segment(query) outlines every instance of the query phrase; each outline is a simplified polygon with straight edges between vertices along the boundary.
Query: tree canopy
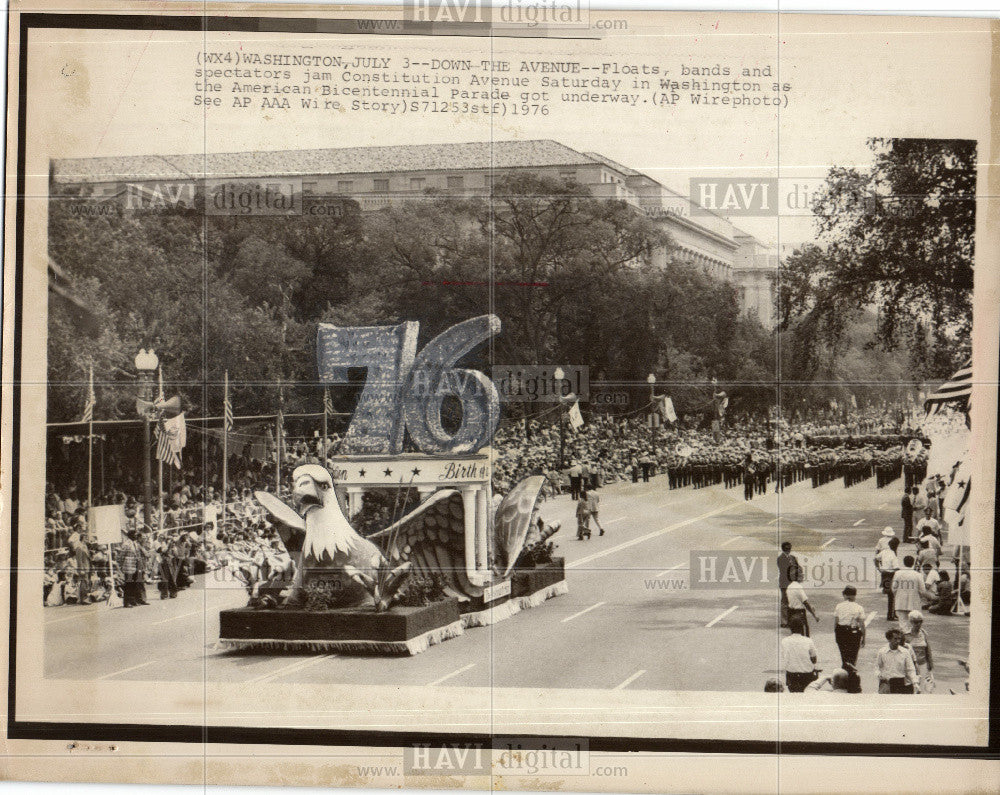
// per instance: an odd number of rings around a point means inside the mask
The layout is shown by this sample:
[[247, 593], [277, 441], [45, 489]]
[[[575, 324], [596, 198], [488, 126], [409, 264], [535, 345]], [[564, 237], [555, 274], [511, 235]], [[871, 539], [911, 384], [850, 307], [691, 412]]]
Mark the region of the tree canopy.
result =
[[[76, 212], [79, 199], [53, 199], [50, 214], [50, 254], [101, 319], [99, 335], [85, 338], [60, 306], [50, 306], [49, 367], [50, 421], [78, 419], [84, 400], [87, 369], [93, 365], [98, 383], [98, 417], [128, 417], [134, 412], [134, 356], [139, 347], [154, 346], [160, 358], [169, 394], [180, 392], [189, 411], [219, 413], [223, 373], [229, 371], [235, 412], [249, 414], [274, 412], [279, 382], [306, 386], [288, 389], [286, 411], [317, 410], [316, 324], [367, 325], [420, 321], [421, 345], [454, 323], [492, 311], [501, 318], [503, 331], [472, 365], [488, 370], [488, 364], [589, 364], [592, 380], [643, 383], [648, 371], [670, 381], [719, 380], [745, 383], [744, 407], [760, 409], [773, 400], [774, 337], [740, 311], [735, 287], [673, 257], [673, 243], [656, 224], [628, 203], [594, 198], [584, 186], [571, 182], [519, 175], [496, 181], [491, 197], [461, 197], [430, 193], [367, 213], [346, 199], [343, 214], [282, 217], [214, 217], [193, 209], [135, 213], [122, 208], [101, 216]], [[652, 252], [667, 250], [667, 266], [650, 265]], [[347, 410], [352, 390], [333, 396]], [[641, 406], [645, 386], [636, 391]], [[692, 393], [692, 405], [705, 396]]]
[[781, 330], [795, 330], [803, 364], [815, 365], [820, 346], [833, 346], [863, 310], [875, 312], [874, 342], [887, 351], [903, 345], [911, 355], [911, 374], [916, 379], [947, 377], [968, 353], [971, 343], [975, 213], [976, 151], [975, 141], [877, 138], [869, 141], [874, 161], [869, 169], [832, 167], [813, 207], [819, 242], [798, 248], [782, 265], [778, 295], [778, 311]]

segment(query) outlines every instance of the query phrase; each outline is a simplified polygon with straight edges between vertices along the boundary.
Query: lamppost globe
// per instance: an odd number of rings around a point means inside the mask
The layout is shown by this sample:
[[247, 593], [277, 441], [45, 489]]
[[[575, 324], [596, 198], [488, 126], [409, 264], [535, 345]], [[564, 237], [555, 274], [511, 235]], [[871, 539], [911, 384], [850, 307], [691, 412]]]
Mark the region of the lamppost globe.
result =
[[561, 367], [557, 367], [553, 374], [555, 379], [559, 381], [563, 380], [565, 376], [565, 372]]
[[647, 377], [647, 383], [651, 385], [651, 386], [655, 384], [656, 380], [656, 377], [654, 373], [650, 373]]
[[141, 372], [152, 372], [156, 370], [158, 366], [158, 358], [154, 350], [152, 348], [148, 349], [141, 349], [136, 355], [134, 359], [134, 364], [137, 370]]

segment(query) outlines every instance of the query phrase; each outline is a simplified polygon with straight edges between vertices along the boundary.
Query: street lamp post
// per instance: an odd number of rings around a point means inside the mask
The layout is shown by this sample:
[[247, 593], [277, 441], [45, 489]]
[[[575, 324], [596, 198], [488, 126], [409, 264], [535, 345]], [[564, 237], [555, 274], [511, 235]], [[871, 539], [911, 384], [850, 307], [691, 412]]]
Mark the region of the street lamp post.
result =
[[563, 402], [563, 398], [561, 394], [561, 384], [566, 374], [561, 367], [557, 367], [553, 374], [554, 377], [560, 385], [560, 394], [559, 399], [560, 403], [559, 412], [560, 443], [559, 462], [560, 469], [564, 468], [565, 464], [565, 414]]
[[[141, 412], [143, 423], [143, 464], [144, 486], [144, 521], [147, 528], [152, 528], [151, 506], [152, 502], [151, 463], [150, 451], [151, 443], [150, 415], [149, 411]], [[139, 397], [148, 403], [153, 401], [153, 377], [159, 363], [155, 353], [152, 348], [148, 350], [142, 348], [133, 360], [139, 376]]]
[[655, 430], [653, 418], [653, 413], [655, 409], [655, 389], [656, 377], [654, 373], [649, 373], [646, 380], [650, 387], [650, 415], [649, 419], [651, 450], [655, 452]]

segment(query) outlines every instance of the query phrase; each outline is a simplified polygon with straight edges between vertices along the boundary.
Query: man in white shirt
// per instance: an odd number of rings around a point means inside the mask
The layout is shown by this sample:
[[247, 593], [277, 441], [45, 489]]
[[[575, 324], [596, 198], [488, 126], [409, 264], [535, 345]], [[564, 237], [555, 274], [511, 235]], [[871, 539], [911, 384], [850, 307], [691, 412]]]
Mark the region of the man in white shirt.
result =
[[936, 568], [929, 563], [925, 563], [922, 567], [924, 578], [924, 584], [927, 591], [931, 594], [932, 598], [936, 598], [937, 594], [937, 584], [941, 578]]
[[805, 638], [810, 636], [807, 615], [807, 611], [812, 614], [814, 619], [818, 622], [818, 617], [808, 600], [805, 589], [799, 579], [799, 566], [792, 564], [788, 568], [790, 581], [786, 590], [788, 605], [789, 627], [794, 619], [798, 619], [802, 626]]
[[876, 669], [879, 685], [879, 693], [906, 694], [912, 694], [917, 681], [917, 675], [913, 657], [909, 649], [902, 646], [903, 634], [901, 630], [892, 627], [885, 634], [888, 644], [878, 651], [876, 662]]
[[932, 514], [932, 509], [929, 504], [923, 511], [924, 516], [916, 524], [918, 537], [925, 535], [927, 530], [936, 537], [940, 542], [941, 534], [941, 527], [940, 523]]
[[876, 567], [880, 573], [882, 591], [887, 595], [887, 621], [896, 621], [896, 617], [894, 600], [895, 596], [892, 586], [892, 582], [895, 572], [899, 567], [898, 559], [896, 555], [899, 545], [899, 539], [894, 536], [889, 541], [888, 547], [878, 552], [876, 556]]
[[924, 587], [922, 574], [914, 569], [915, 560], [912, 556], [906, 555], [903, 560], [903, 567], [895, 572], [891, 585], [894, 596], [894, 608], [897, 613], [902, 612], [919, 611], [925, 600], [931, 598]]
[[806, 687], [815, 677], [815, 669], [818, 659], [816, 648], [811, 639], [802, 634], [804, 629], [802, 621], [795, 617], [791, 617], [789, 623], [791, 630], [791, 634], [781, 640], [782, 665], [786, 673], [786, 684], [789, 692], [803, 692]]

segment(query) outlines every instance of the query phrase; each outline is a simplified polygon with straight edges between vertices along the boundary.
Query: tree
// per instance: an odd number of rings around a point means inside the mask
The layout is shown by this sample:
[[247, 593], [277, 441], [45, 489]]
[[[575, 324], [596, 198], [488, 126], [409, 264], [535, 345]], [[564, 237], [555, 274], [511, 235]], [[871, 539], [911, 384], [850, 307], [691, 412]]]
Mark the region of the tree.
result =
[[[832, 168], [813, 208], [824, 250], [812, 275], [818, 287], [814, 308], [829, 318], [845, 306], [874, 306], [878, 312], [877, 339], [889, 349], [927, 328], [934, 352], [928, 376], [946, 376], [967, 353], [970, 345], [975, 219], [976, 146], [974, 141], [955, 140], [875, 138], [868, 141], [875, 158], [871, 169]], [[802, 251], [799, 266], [815, 253]]]

